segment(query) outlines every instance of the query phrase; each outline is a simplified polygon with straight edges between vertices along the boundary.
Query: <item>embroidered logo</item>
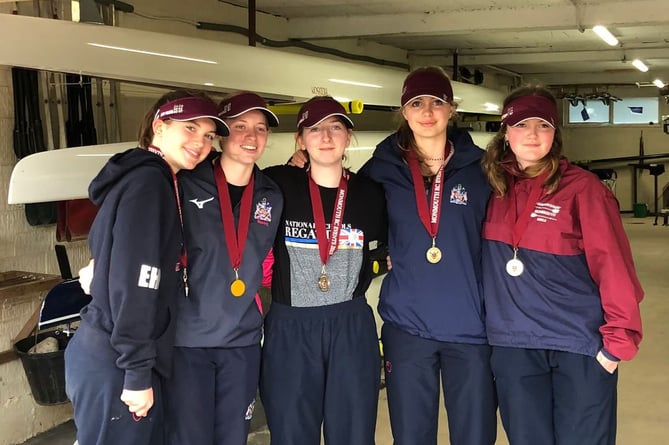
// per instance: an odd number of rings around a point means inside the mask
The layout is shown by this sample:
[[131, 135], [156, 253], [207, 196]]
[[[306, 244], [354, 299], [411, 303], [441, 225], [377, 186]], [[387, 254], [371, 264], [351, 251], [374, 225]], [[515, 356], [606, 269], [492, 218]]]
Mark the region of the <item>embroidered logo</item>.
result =
[[513, 107], [509, 107], [506, 113], [505, 113], [501, 116], [501, 120], [503, 121], [508, 117], [513, 115], [514, 111]]
[[454, 204], [463, 205], [467, 205], [468, 197], [466, 188], [463, 185], [459, 184], [452, 188], [450, 195], [450, 203]]
[[256, 204], [256, 208], [254, 214], [254, 218], [257, 223], [267, 226], [271, 223], [271, 212], [272, 208], [270, 204], [265, 197], [261, 201]]
[[232, 107], [232, 103], [227, 103], [224, 107], [218, 114], [219, 116], [223, 116], [230, 112], [230, 111]]
[[557, 216], [562, 207], [547, 203], [537, 203], [534, 210], [529, 217], [535, 218], [538, 222], [557, 221]]
[[138, 283], [138, 287], [148, 288], [156, 290], [159, 288], [160, 280], [160, 269], [152, 266], [146, 265], [141, 265], [139, 275]]
[[179, 114], [183, 113], [183, 104], [175, 104], [171, 110], [167, 110], [163, 112], [156, 116], [157, 119], [162, 119], [166, 117], [166, 116], [170, 116], [175, 114]]
[[210, 197], [209, 199], [201, 200], [197, 200], [199, 199], [195, 198], [188, 201], [196, 205], [198, 209], [203, 209], [205, 204], [213, 200], [214, 198], [215, 197]]
[[307, 109], [301, 116], [299, 120], [297, 125], [298, 127], [307, 119], [309, 115], [309, 111]]
[[254, 411], [255, 405], [255, 400], [253, 400], [247, 408], [246, 411], [244, 419], [247, 420], [247, 421], [252, 419]]

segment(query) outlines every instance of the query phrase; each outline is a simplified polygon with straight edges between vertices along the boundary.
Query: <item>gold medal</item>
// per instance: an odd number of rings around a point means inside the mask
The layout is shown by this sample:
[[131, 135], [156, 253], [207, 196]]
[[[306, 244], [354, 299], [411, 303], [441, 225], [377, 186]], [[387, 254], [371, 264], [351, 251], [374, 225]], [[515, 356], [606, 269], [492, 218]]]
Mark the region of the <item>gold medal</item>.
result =
[[380, 269], [380, 267], [379, 262], [375, 260], [372, 265], [372, 270], [374, 274], [378, 274]]
[[442, 258], [442, 254], [441, 250], [437, 247], [433, 246], [427, 250], [426, 255], [427, 261], [433, 264], [434, 264], [438, 263], [441, 259]]
[[238, 278], [231, 283], [231, 284], [230, 288], [231, 292], [234, 297], [240, 297], [244, 294], [245, 290], [245, 285], [244, 281]]
[[326, 292], [330, 290], [330, 281], [327, 275], [328, 274], [322, 273], [323, 274], [319, 275], [318, 282], [318, 287], [322, 292]]

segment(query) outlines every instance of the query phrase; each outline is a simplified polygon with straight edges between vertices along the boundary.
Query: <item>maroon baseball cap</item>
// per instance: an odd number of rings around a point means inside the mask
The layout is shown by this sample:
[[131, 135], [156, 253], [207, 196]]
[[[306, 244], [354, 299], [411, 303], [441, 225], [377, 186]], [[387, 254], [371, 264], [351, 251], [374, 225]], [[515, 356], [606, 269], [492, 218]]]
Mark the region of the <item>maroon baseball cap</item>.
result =
[[556, 128], [558, 117], [557, 105], [553, 101], [546, 97], [538, 95], [528, 95], [519, 97], [513, 100], [506, 105], [503, 110], [501, 119], [502, 123], [508, 126], [514, 126], [523, 121], [534, 118], [543, 120], [552, 127]]
[[278, 117], [271, 111], [267, 107], [266, 103], [261, 97], [254, 93], [248, 92], [238, 93], [222, 100], [218, 107], [218, 116], [224, 119], [230, 119], [235, 118], [249, 111], [256, 110], [262, 111], [266, 116], [269, 127], [277, 127], [279, 123]]
[[436, 70], [426, 70], [418, 69], [407, 76], [403, 85], [401, 99], [401, 107], [415, 99], [422, 96], [430, 96], [450, 103], [453, 99], [453, 93], [452, 86], [449, 80], [445, 75]]
[[159, 107], [153, 119], [181, 121], [189, 121], [201, 118], [207, 118], [212, 119], [216, 126], [216, 134], [223, 136], [229, 136], [229, 129], [226, 123], [222, 119], [218, 117], [217, 108], [214, 103], [204, 98], [196, 96], [188, 96], [168, 102]]
[[297, 120], [297, 127], [298, 131], [306, 127], [313, 127], [329, 117], [336, 116], [340, 116], [343, 120], [347, 128], [354, 128], [353, 121], [347, 116], [346, 111], [340, 103], [331, 97], [324, 96], [312, 99], [305, 103], [299, 110]]

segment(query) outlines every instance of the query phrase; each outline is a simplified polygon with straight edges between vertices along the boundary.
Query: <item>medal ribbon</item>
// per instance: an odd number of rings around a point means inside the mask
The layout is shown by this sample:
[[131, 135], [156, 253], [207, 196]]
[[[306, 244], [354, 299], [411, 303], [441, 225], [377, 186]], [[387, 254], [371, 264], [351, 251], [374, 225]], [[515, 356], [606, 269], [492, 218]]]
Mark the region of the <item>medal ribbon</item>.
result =
[[336, 251], [338, 247], [338, 237], [342, 226], [347, 190], [348, 173], [344, 170], [340, 180], [337, 192], [337, 198], [332, 216], [330, 237], [328, 238], [325, 224], [325, 220], [322, 201], [318, 186], [309, 174], [309, 189], [312, 207], [312, 212], [314, 219], [316, 231], [316, 236], [318, 244], [320, 257], [323, 267], [326, 265], [329, 259]]
[[438, 232], [441, 210], [441, 204], [443, 196], [442, 184], [445, 164], [440, 167], [431, 186], [430, 195], [431, 208], [428, 210], [427, 200], [425, 196], [425, 191], [423, 183], [423, 179], [417, 157], [414, 151], [410, 151], [408, 155], [408, 162], [413, 181], [418, 214], [421, 221], [432, 239], [434, 240]]
[[220, 163], [220, 157], [213, 164], [214, 174], [219, 198], [223, 229], [226, 241], [227, 249], [231, 264], [235, 273], [240, 267], [250, 224], [250, 214], [253, 195], [254, 183], [254, 174], [251, 175], [249, 182], [243, 192], [241, 197], [239, 223], [235, 232], [234, 216], [226, 178]]
[[[188, 292], [187, 277], [187, 253], [185, 243], [185, 239], [183, 227], [183, 215], [179, 192], [177, 176], [172, 170], [170, 165], [170, 171], [172, 175], [176, 200], [180, 222], [182, 235], [182, 249], [179, 262], [180, 261], [182, 268], [183, 279], [185, 288], [184, 289], [187, 297]], [[150, 145], [148, 151], [159, 156], [164, 160], [164, 155], [158, 147]]]
[[514, 217], [511, 221], [513, 225], [512, 238], [514, 253], [517, 249], [520, 241], [528, 226], [531, 214], [535, 208], [543, 189], [543, 185], [548, 175], [548, 172], [544, 172], [537, 177], [532, 179], [528, 200], [521, 214], [517, 214], [517, 198], [515, 188], [516, 181], [513, 175], [509, 189], [509, 196], [512, 207], [508, 213]]

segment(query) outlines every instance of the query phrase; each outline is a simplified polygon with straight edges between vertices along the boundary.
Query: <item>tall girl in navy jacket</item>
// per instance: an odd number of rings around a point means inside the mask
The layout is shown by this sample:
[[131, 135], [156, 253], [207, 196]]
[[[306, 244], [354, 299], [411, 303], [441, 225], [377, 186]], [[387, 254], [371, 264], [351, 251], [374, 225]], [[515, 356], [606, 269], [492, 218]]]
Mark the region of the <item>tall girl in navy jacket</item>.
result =
[[467, 132], [447, 129], [456, 108], [451, 84], [443, 70], [434, 66], [415, 69], [405, 78], [401, 98], [403, 121], [398, 131], [380, 143], [360, 173], [383, 185], [388, 207], [389, 229], [389, 251], [393, 267], [382, 283], [378, 311], [384, 322], [382, 332], [389, 411], [395, 445], [436, 445], [440, 387], [443, 387], [451, 443], [455, 445], [492, 445], [496, 436], [496, 402], [492, 375], [489, 364], [490, 352], [485, 333], [481, 266], [481, 229], [490, 189], [480, 167], [483, 151], [475, 146]]

